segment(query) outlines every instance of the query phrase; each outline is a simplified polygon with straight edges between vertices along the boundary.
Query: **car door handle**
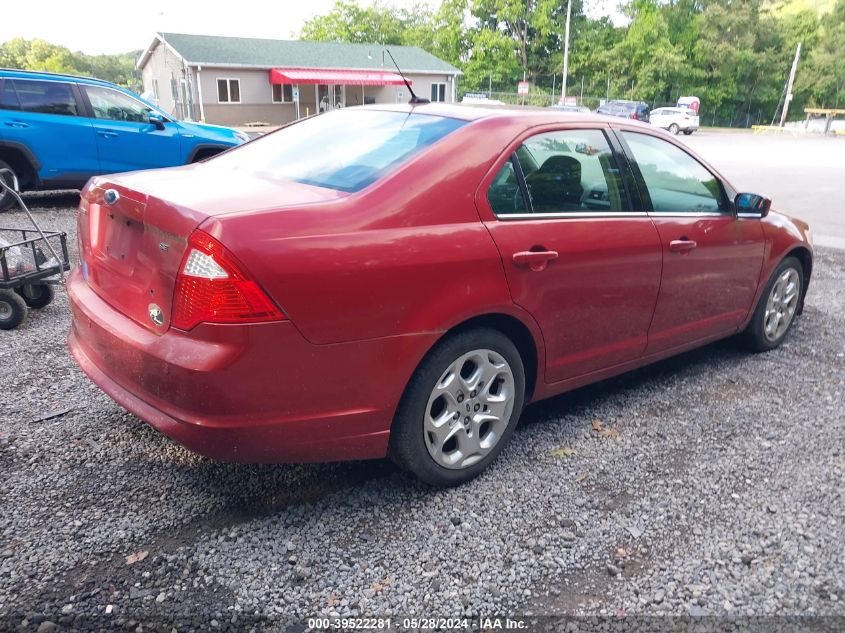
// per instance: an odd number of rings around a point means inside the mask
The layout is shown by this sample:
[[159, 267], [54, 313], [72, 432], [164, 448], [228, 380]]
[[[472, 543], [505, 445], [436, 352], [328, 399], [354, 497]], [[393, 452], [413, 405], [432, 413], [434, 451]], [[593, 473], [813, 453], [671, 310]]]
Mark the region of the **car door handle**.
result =
[[671, 241], [669, 244], [669, 249], [671, 252], [682, 253], [687, 253], [697, 247], [697, 241], [691, 240], [684, 238], [679, 239]]
[[539, 272], [545, 269], [550, 261], [557, 259], [559, 255], [557, 251], [545, 250], [539, 250], [537, 251], [526, 251], [518, 252], [513, 254], [513, 263], [519, 266], [527, 265], [532, 271]]
[[6, 121], [4, 125], [15, 128], [28, 128], [31, 126], [30, 125], [24, 122], [18, 121]]
[[101, 136], [107, 138], [114, 138], [118, 136], [118, 133], [116, 132], [105, 130], [98, 130], [97, 133]]

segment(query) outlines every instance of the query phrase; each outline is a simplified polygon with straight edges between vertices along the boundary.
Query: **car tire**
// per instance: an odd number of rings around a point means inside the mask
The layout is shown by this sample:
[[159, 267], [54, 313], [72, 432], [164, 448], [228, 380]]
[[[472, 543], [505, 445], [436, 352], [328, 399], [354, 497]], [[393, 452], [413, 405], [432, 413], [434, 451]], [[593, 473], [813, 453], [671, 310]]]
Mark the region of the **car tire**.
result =
[[683, 133], [688, 136], [693, 134], [694, 130], [684, 130]]
[[33, 284], [14, 289], [15, 291], [24, 301], [29, 308], [36, 309], [40, 309], [45, 307], [53, 301], [55, 297], [55, 292], [52, 286], [45, 284]]
[[796, 257], [787, 257], [777, 266], [766, 285], [750, 322], [744, 333], [747, 345], [753, 352], [764, 352], [778, 347], [783, 341], [791, 328], [800, 309], [803, 298], [804, 283], [803, 266]]
[[669, 126], [668, 130], [671, 134], [676, 135], [678, 134], [680, 129], [678, 125], [674, 123]]
[[[16, 202], [15, 197], [10, 193], [4, 189], [0, 188], [3, 191], [0, 191], [0, 212], [6, 211], [14, 206]], [[0, 161], [0, 178], [2, 178], [4, 183], [11, 187], [14, 187], [14, 178], [8, 171], [13, 171], [10, 165], [3, 161]]]
[[10, 330], [16, 328], [25, 320], [27, 313], [27, 308], [23, 299], [17, 294], [10, 290], [0, 290], [0, 329], [5, 330]]
[[510, 439], [523, 409], [525, 389], [525, 371], [521, 357], [514, 343], [497, 329], [481, 328], [456, 333], [442, 340], [429, 352], [412, 377], [399, 404], [390, 434], [389, 457], [402, 468], [428, 484], [444, 487], [459, 485], [477, 476], [495, 459]]

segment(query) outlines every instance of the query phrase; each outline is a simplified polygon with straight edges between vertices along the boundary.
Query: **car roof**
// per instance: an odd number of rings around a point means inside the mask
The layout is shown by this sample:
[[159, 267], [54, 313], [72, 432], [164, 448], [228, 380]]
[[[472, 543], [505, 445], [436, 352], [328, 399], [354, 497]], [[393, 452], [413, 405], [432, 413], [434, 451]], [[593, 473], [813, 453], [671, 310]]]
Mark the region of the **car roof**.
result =
[[[523, 106], [489, 106], [474, 104], [459, 104], [431, 103], [414, 105], [406, 104], [377, 104], [355, 107], [361, 109], [425, 114], [470, 121], [498, 119], [506, 122], [523, 121], [530, 126], [564, 122], [605, 123], [618, 125], [620, 121], [617, 117], [608, 116], [589, 112], [577, 112], [545, 107]], [[635, 121], [625, 122], [627, 123], [651, 127]]]
[[112, 83], [92, 77], [65, 74], [53, 73], [42, 71], [25, 70], [4, 68], [0, 67], [0, 78], [5, 77], [54, 81], [68, 81], [113, 87], [117, 86]]

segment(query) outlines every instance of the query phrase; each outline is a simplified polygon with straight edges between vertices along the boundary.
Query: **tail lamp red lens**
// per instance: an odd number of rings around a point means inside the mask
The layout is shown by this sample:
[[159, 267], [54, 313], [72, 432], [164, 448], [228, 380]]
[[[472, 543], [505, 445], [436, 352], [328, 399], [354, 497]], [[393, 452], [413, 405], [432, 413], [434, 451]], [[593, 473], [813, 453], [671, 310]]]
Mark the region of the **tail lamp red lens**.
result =
[[251, 279], [244, 268], [231, 253], [217, 240], [203, 231], [195, 230], [191, 236], [176, 279], [172, 317], [172, 325], [178, 329], [189, 330], [201, 322], [214, 323], [251, 323], [281, 320], [286, 317], [255, 281]]

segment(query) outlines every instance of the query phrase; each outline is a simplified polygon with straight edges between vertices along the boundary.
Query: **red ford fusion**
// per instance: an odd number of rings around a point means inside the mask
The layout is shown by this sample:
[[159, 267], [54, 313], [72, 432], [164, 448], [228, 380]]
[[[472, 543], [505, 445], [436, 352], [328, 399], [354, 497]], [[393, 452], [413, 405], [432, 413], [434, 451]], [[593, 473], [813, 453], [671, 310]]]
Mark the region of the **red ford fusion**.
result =
[[808, 225], [771, 210], [768, 198], [736, 191], [715, 169], [667, 134], [636, 122], [581, 113], [422, 105], [351, 108], [307, 119], [197, 165], [93, 178], [84, 189], [78, 215], [80, 264], [68, 281], [73, 314], [69, 348], [83, 371], [115, 401], [179, 443], [215, 459], [245, 462], [304, 462], [390, 457], [422, 480], [437, 485], [456, 485], [482, 472], [506, 445], [525, 405], [739, 333], [758, 352], [778, 347], [801, 311], [812, 268], [813, 254]]

